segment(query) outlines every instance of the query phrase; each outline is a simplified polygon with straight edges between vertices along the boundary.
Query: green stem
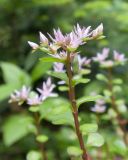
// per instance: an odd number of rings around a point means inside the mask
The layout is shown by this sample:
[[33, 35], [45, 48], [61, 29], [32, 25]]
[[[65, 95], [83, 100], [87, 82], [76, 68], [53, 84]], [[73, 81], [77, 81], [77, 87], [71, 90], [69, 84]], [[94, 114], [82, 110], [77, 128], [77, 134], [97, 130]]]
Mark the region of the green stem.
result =
[[77, 107], [78, 108], [76, 103], [75, 94], [75, 88], [73, 87], [72, 82], [73, 77], [71, 69], [71, 63], [70, 54], [68, 53], [67, 57], [66, 68], [69, 81], [69, 98], [71, 103], [73, 118], [74, 116], [74, 121], [76, 132], [78, 139], [80, 147], [83, 152], [82, 157], [83, 160], [90, 160], [89, 156], [88, 155], [85, 147], [83, 138], [82, 134], [80, 130], [80, 127], [78, 117], [78, 111]]
[[[40, 135], [40, 122], [39, 113], [36, 112], [34, 118], [35, 116], [35, 123], [37, 131], [36, 136]], [[42, 155], [43, 160], [47, 160], [47, 156], [45, 151], [44, 144], [39, 142], [37, 142], [39, 148]]]

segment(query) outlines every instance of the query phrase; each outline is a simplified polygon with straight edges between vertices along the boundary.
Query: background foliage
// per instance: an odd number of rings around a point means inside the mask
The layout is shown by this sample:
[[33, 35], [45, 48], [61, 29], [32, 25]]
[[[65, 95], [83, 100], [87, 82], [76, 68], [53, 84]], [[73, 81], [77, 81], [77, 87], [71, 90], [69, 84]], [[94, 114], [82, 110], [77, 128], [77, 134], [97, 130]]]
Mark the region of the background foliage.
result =
[[[82, 25], [86, 26], [90, 25], [94, 28], [102, 22], [104, 25], [104, 34], [106, 37], [103, 41], [94, 42], [86, 46], [86, 48], [82, 48], [82, 55], [90, 57], [93, 56], [104, 47], [108, 47], [112, 50], [115, 49], [124, 53], [128, 57], [127, 45], [128, 39], [128, 4], [127, 0], [26, 0], [0, 0], [0, 67], [0, 83], [1, 81], [0, 90], [0, 126], [2, 126], [0, 129], [0, 160], [21, 160], [25, 159], [26, 155], [30, 150], [34, 150], [36, 147], [35, 141], [33, 141], [33, 135], [34, 129], [32, 125], [32, 120], [31, 118], [24, 108], [19, 107], [16, 105], [9, 106], [8, 101], [8, 97], [14, 89], [19, 89], [23, 84], [35, 86], [40, 86], [42, 79], [46, 78], [46, 72], [51, 66], [51, 64], [43, 64], [38, 61], [39, 57], [46, 56], [40, 53], [34, 54], [30, 52], [30, 48], [27, 42], [29, 40], [38, 42], [37, 35], [40, 30], [44, 33], [51, 33], [53, 28], [60, 27], [65, 33], [71, 30], [72, 28], [77, 22]], [[63, 127], [60, 125], [56, 126], [51, 123], [52, 116], [42, 122], [44, 132], [48, 135], [50, 140], [47, 144], [49, 159], [62, 159], [66, 160], [68, 158], [65, 146], [73, 144], [74, 132], [67, 126]], [[124, 92], [123, 93], [128, 104], [128, 84], [127, 86], [128, 76], [127, 74], [128, 68], [126, 64], [125, 67], [120, 68], [115, 71], [116, 75], [123, 78], [125, 83], [123, 85]], [[111, 149], [113, 156], [125, 156], [126, 149], [123, 143], [119, 139], [113, 142]], [[78, 87], [78, 97], [89, 92], [90, 88], [96, 88], [97, 83], [94, 77], [98, 70], [95, 66], [91, 75], [90, 76], [93, 80], [92, 84], [88, 86], [83, 85]], [[81, 116], [87, 121], [95, 121], [95, 115], [87, 116], [86, 109], [88, 113], [90, 111], [83, 106], [81, 109]], [[116, 139], [111, 128], [107, 132], [112, 132], [108, 138], [109, 139]], [[101, 126], [104, 130], [105, 125], [110, 126], [104, 122]], [[67, 96], [57, 89], [57, 91], [62, 96]], [[71, 123], [72, 119], [67, 119], [67, 123]], [[29, 126], [29, 130], [26, 130], [26, 126]], [[93, 103], [90, 103], [86, 106], [93, 105]], [[60, 100], [61, 104], [66, 103]], [[57, 79], [53, 79], [55, 83]], [[95, 152], [93, 148], [91, 152]], [[55, 103], [60, 103], [55, 100]], [[51, 104], [51, 101], [46, 103]], [[55, 123], [58, 123], [55, 119]], [[66, 136], [70, 134], [72, 136]], [[31, 157], [31, 153], [30, 155], [27, 157]], [[42, 109], [41, 113], [43, 116]]]

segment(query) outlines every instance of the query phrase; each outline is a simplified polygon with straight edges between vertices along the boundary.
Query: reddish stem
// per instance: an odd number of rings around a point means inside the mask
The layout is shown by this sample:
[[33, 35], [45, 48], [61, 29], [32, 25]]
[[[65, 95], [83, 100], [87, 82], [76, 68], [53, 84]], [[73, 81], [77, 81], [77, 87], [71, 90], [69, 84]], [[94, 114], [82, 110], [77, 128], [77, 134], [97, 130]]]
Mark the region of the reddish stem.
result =
[[73, 74], [72, 76], [71, 65], [70, 54], [68, 53], [67, 57], [66, 68], [69, 81], [69, 98], [71, 103], [73, 118], [74, 116], [74, 120], [76, 132], [78, 139], [80, 147], [83, 152], [82, 157], [83, 160], [92, 160], [88, 157], [90, 156], [88, 155], [85, 147], [83, 138], [82, 134], [80, 130], [80, 126], [78, 118], [78, 111], [77, 107], [78, 108], [76, 103], [75, 94], [75, 89], [73, 85], [72, 84]]

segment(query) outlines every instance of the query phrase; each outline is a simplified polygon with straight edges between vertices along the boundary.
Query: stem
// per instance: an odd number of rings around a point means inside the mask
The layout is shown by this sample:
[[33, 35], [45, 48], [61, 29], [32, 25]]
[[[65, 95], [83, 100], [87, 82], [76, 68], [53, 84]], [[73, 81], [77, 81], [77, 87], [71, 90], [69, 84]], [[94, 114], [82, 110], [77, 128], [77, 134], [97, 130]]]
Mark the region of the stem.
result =
[[108, 85], [110, 91], [112, 95], [111, 96], [111, 100], [112, 106], [117, 115], [116, 119], [117, 119], [119, 126], [123, 134], [123, 139], [126, 145], [128, 144], [127, 137], [127, 133], [125, 131], [124, 124], [126, 123], [122, 123], [122, 118], [121, 120], [120, 114], [117, 108], [116, 101], [113, 91], [112, 77], [111, 68], [109, 68], [109, 83], [108, 81], [109, 85], [108, 83], [109, 87]]
[[90, 159], [87, 153], [84, 143], [82, 134], [80, 130], [80, 127], [78, 117], [78, 111], [77, 107], [78, 108], [76, 103], [75, 94], [75, 89], [72, 84], [73, 74], [72, 76], [71, 66], [70, 53], [67, 54], [67, 59], [66, 68], [69, 81], [69, 98], [71, 103], [73, 118], [74, 116], [74, 120], [76, 132], [78, 139], [80, 147], [83, 152], [82, 157], [83, 160], [90, 160]]
[[[35, 113], [35, 123], [37, 131], [36, 136], [40, 135], [40, 124], [39, 113]], [[42, 155], [43, 160], [47, 160], [47, 156], [45, 151], [44, 144], [39, 142], [37, 142], [38, 145], [41, 153]]]

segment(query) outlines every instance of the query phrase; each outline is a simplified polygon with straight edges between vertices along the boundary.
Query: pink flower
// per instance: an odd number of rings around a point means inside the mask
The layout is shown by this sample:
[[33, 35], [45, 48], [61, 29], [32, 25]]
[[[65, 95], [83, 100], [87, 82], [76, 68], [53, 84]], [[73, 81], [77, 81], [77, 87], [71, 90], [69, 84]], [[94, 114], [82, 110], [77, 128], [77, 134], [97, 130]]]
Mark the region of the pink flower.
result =
[[83, 57], [83, 58], [79, 55], [78, 54], [78, 59], [79, 69], [82, 69], [83, 66], [88, 66], [90, 64], [91, 60], [92, 59], [87, 59], [87, 57]]
[[42, 99], [43, 100], [44, 100], [49, 97], [54, 97], [58, 95], [54, 93], [52, 93], [52, 92], [55, 87], [55, 85], [51, 83], [51, 78], [49, 77], [46, 82], [43, 82], [42, 89], [38, 88], [37, 89], [41, 95]]
[[114, 63], [112, 60], [105, 60], [107, 61], [103, 61], [100, 63], [102, 67], [107, 68], [113, 67]]
[[25, 86], [24, 85], [20, 91], [16, 90], [15, 90], [13, 94], [11, 94], [10, 98], [9, 103], [15, 102], [26, 101], [28, 97], [30, 92], [30, 88], [28, 88]]
[[89, 33], [91, 26], [90, 26], [86, 28], [84, 26], [82, 29], [78, 23], [77, 26], [74, 27], [74, 31], [77, 36], [81, 39], [89, 37], [91, 34], [92, 33]]
[[64, 72], [65, 71], [64, 68], [64, 64], [62, 63], [55, 62], [53, 66], [54, 71], [57, 72]]
[[40, 105], [42, 101], [42, 98], [37, 95], [33, 96], [35, 97], [29, 98], [27, 100], [27, 104], [33, 106]]
[[95, 105], [93, 105], [95, 106], [91, 108], [91, 111], [99, 113], [101, 113], [105, 112], [106, 108], [105, 101], [101, 99], [100, 99], [98, 100], [97, 100]]
[[65, 43], [65, 37], [62, 33], [60, 29], [58, 28], [56, 31], [55, 29], [53, 30], [54, 34], [54, 39], [49, 33], [49, 36], [53, 42], [59, 45], [63, 45], [61, 44]]
[[38, 49], [39, 45], [33, 42], [29, 41], [28, 42], [29, 46], [30, 44], [30, 48], [31, 46], [33, 50], [34, 50]]
[[102, 35], [103, 33], [103, 24], [101, 23], [96, 29], [92, 31], [92, 37], [95, 38], [96, 38]]
[[48, 45], [49, 42], [45, 35], [40, 32], [39, 33], [40, 39], [40, 43], [44, 45]]
[[82, 46], [82, 40], [83, 39], [79, 38], [79, 36], [75, 34], [76, 33], [72, 31], [71, 33], [67, 34], [66, 41], [67, 48], [71, 51], [75, 51], [81, 44]]
[[109, 52], [109, 48], [103, 48], [102, 53], [97, 53], [97, 56], [92, 58], [94, 59], [92, 60], [99, 62], [99, 63], [104, 61], [104, 59], [105, 61], [107, 57], [108, 59]]
[[122, 62], [124, 62], [128, 59], [126, 59], [124, 54], [121, 54], [114, 50], [113, 52], [114, 54], [114, 60], [121, 63]]

